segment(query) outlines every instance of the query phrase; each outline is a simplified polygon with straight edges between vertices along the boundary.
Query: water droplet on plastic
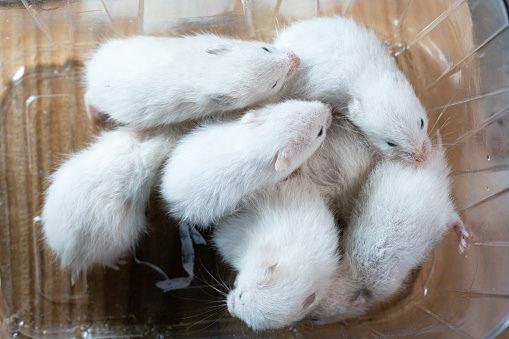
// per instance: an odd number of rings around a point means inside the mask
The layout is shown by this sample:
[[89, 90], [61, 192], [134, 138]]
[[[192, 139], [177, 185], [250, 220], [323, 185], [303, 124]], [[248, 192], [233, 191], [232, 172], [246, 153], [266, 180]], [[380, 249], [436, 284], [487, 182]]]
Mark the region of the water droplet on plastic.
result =
[[399, 55], [405, 51], [406, 50], [406, 46], [405, 43], [399, 42], [395, 42], [391, 47], [393, 51], [395, 57]]
[[400, 22], [396, 19], [394, 19], [393, 22], [393, 23], [395, 26]]
[[24, 66], [21, 66], [16, 72], [13, 77], [12, 79], [13, 81], [17, 81], [17, 80], [21, 79], [24, 74]]
[[424, 296], [426, 296], [428, 291], [427, 292], [427, 288], [424, 288]]
[[487, 189], [488, 192], [490, 189], [488, 185], [486, 189]]
[[490, 159], [490, 154], [487, 155], [487, 160], [490, 161], [491, 157]]

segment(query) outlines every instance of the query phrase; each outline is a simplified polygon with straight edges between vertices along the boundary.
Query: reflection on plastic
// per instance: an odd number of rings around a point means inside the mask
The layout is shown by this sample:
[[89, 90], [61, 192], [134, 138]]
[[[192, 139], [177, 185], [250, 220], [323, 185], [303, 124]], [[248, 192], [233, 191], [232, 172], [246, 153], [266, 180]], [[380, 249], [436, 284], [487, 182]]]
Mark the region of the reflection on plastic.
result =
[[167, 279], [156, 283], [156, 286], [166, 292], [185, 288], [189, 286], [194, 277], [194, 269], [195, 257], [193, 243], [195, 244], [206, 245], [206, 242], [202, 235], [197, 231], [195, 227], [184, 222], [179, 223], [181, 246], [181, 253], [182, 265], [188, 274], [188, 277], [169, 278], [167, 274], [160, 268], [148, 262], [140, 261], [135, 255], [135, 262], [150, 267], [164, 276]]

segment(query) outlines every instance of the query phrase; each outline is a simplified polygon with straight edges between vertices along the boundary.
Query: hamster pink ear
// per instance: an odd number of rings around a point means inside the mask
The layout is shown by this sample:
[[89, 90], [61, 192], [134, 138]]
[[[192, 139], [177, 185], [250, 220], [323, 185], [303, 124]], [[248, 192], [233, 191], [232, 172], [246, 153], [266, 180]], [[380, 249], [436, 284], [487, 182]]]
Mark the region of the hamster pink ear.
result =
[[242, 124], [252, 124], [261, 125], [265, 122], [265, 118], [256, 111], [252, 111], [245, 114], [240, 120]]
[[313, 293], [307, 297], [304, 301], [302, 305], [302, 309], [304, 309], [310, 306], [314, 301], [316, 296], [315, 293]]
[[232, 50], [227, 46], [225, 45], [219, 45], [217, 46], [210, 47], [205, 50], [205, 52], [210, 54], [217, 55], [223, 54]]
[[363, 288], [358, 291], [358, 294], [355, 295], [350, 302], [351, 302], [352, 306], [359, 306], [364, 304], [368, 302], [372, 295], [371, 291], [365, 288]]
[[276, 156], [275, 169], [278, 172], [282, 172], [286, 171], [290, 168], [293, 156], [295, 152], [292, 146], [287, 146], [278, 151], [278, 152]]
[[258, 283], [259, 286], [265, 286], [269, 284], [273, 277], [277, 266], [277, 261], [276, 263], [269, 266], [265, 268], [264, 272], [263, 277]]
[[350, 98], [348, 101], [348, 108], [349, 114], [353, 116], [357, 116], [359, 112], [363, 111], [362, 110], [362, 104], [359, 99], [355, 98]]
[[210, 99], [216, 103], [223, 106], [229, 106], [234, 105], [237, 103], [237, 99], [231, 96], [222, 94], [214, 94], [210, 96]]

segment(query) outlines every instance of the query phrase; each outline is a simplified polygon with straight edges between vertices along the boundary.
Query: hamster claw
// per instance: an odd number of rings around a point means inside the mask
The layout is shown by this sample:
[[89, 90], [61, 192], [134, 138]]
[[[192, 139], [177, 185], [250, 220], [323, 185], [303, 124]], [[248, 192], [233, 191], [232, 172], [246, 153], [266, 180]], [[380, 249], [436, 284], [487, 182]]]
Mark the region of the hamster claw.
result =
[[464, 254], [466, 249], [467, 249], [468, 244], [467, 243], [467, 239], [469, 239], [469, 235], [465, 228], [464, 224], [460, 221], [456, 221], [458, 222], [455, 222], [451, 225], [454, 230], [455, 231], [458, 238], [459, 243], [458, 245], [460, 254]]
[[113, 261], [107, 264], [106, 265], [106, 266], [115, 270], [119, 271], [120, 269], [118, 265], [123, 265], [127, 263], [127, 261], [118, 259], [117, 260], [113, 260]]
[[71, 277], [71, 286], [74, 286], [79, 276], [79, 273], [77, 272], [72, 272]]

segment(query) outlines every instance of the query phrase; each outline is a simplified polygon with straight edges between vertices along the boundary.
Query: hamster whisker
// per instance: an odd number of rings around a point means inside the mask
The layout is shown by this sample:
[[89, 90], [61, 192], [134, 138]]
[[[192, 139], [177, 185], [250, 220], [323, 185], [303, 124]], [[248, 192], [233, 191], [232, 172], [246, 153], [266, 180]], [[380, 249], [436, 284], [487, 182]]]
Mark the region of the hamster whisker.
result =
[[215, 277], [214, 276], [205, 266], [201, 260], [201, 259], [199, 256], [199, 260], [202, 265], [203, 268], [208, 275], [218, 284], [223, 287], [227, 289], [227, 291], [230, 291], [230, 289], [227, 285], [222, 279], [219, 275], [219, 280]]
[[[171, 296], [182, 300], [196, 301], [198, 302], [215, 303], [224, 303], [224, 301], [222, 300], [212, 300], [198, 299], [182, 297], [174, 295]], [[213, 297], [216, 298], [216, 296]]]
[[[200, 278], [197, 276], [195, 276], [195, 279], [199, 280], [205, 284], [204, 286], [195, 286], [197, 287], [207, 296], [217, 300], [218, 296], [213, 294], [208, 293], [203, 287], [211, 287], [215, 289], [215, 288], [202, 278]], [[224, 297], [225, 295], [225, 294], [219, 291]]]
[[[342, 108], [342, 105], [351, 97], [346, 96], [348, 97], [344, 97], [346, 98], [344, 99], [337, 105], [335, 105], [341, 108]], [[343, 108], [347, 108], [347, 106], [346, 106]]]
[[[211, 317], [216, 315], [219, 312], [215, 311], [214, 312], [202, 319], [196, 322], [186, 329], [188, 330], [197, 325], [205, 321]], [[209, 311], [201, 313], [200, 315], [202, 315], [206, 313], [210, 312], [210, 309]], [[204, 329], [208, 327], [207, 325], [207, 327], [197, 330], [198, 331], [204, 330]], [[219, 320], [217, 319], [211, 324], [213, 324]], [[185, 319], [184, 317], [183, 319]], [[190, 334], [189, 332], [188, 334]]]
[[449, 106], [453, 99], [454, 98], [451, 98], [446, 106], [443, 108], [435, 122], [435, 123], [432, 128], [431, 130], [433, 130], [443, 114], [444, 114], [445, 111]]
[[[199, 317], [202, 319], [198, 320], [200, 321], [204, 320], [211, 316], [215, 315], [219, 315], [220, 312], [227, 308], [227, 306], [225, 305], [215, 305], [213, 308], [209, 307], [205, 307], [201, 308], [206, 310], [204, 311], [199, 313], [184, 317], [180, 318], [180, 320], [191, 320], [194, 318]], [[206, 318], [202, 318], [200, 317], [207, 315], [207, 317]], [[193, 327], [196, 323], [192, 325]]]
[[[449, 116], [445, 122], [440, 126], [437, 129], [439, 133], [443, 136], [445, 135], [442, 135], [442, 130], [447, 127], [447, 126], [452, 120], [451, 121], [452, 116]], [[450, 133], [449, 131], [448, 135]]]
[[[199, 278], [197, 279], [201, 280], [204, 283], [206, 287], [210, 287], [211, 288], [217, 292], [221, 294], [221, 295], [226, 297], [227, 295], [228, 294], [220, 290], [216, 287], [203, 279]], [[215, 298], [217, 298], [217, 296], [212, 294], [210, 294], [206, 292], [202, 289], [203, 292], [209, 296]]]
[[207, 285], [210, 287], [215, 290], [215, 291], [219, 293], [225, 297], [227, 297], [228, 294], [220, 290], [212, 285]]
[[275, 23], [276, 23], [275, 27], [276, 37], [279, 38], [279, 25], [280, 27], [279, 22], [277, 16], [275, 16]]

